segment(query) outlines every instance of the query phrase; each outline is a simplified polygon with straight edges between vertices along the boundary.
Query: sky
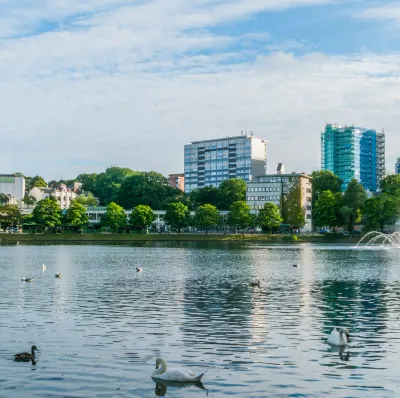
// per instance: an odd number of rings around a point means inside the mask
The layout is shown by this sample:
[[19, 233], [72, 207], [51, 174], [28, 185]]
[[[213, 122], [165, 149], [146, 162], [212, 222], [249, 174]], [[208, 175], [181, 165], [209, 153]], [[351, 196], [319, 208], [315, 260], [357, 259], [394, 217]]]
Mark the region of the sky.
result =
[[287, 171], [308, 172], [320, 168], [320, 133], [326, 123], [353, 124], [386, 131], [387, 168], [392, 171], [400, 150], [400, 1], [372, 0], [0, 0], [0, 173], [22, 172], [26, 175], [41, 175], [46, 179], [72, 178], [83, 172], [100, 172], [110, 166], [122, 166], [145, 171], [155, 170], [164, 174], [183, 172], [183, 146], [191, 141], [238, 135], [245, 129], [268, 141], [268, 172], [274, 172], [278, 162], [284, 162]]

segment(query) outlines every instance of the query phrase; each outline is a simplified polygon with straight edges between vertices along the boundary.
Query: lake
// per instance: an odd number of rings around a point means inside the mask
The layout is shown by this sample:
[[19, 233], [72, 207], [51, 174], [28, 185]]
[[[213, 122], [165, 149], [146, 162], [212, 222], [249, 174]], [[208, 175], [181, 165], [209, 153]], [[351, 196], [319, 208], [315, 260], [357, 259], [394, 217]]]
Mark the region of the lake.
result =
[[[129, 246], [0, 246], [0, 398], [53, 397], [83, 398], [106, 397], [225, 397], [396, 397], [400, 395], [400, 336], [399, 329], [400, 307], [400, 250], [358, 250], [344, 246], [293, 245], [279, 246], [186, 243], [181, 245]], [[151, 378], [157, 356], [163, 356], [170, 365], [191, 368], [196, 374], [207, 370], [203, 380], [203, 389], [193, 385], [184, 387], [157, 385]], [[351, 340], [343, 355], [331, 349], [326, 340], [333, 326], [345, 326], [350, 329]], [[37, 364], [13, 362], [13, 354], [28, 349], [35, 343], [40, 350]], [[250, 281], [261, 279], [261, 288], [250, 287]], [[20, 278], [36, 276], [32, 283], [23, 283]], [[138, 264], [143, 266], [143, 273], [135, 272]], [[62, 272], [61, 280], [54, 277], [56, 272]], [[47, 265], [47, 271], [41, 271], [42, 263]]]

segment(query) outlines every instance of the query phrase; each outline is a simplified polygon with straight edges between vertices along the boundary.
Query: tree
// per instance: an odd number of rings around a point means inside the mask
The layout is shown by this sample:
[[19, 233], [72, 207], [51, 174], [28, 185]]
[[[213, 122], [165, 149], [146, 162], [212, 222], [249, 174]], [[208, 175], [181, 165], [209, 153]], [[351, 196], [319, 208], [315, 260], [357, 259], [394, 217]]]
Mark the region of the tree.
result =
[[37, 175], [38, 176], [30, 177], [25, 177], [26, 189], [28, 192], [35, 187], [47, 187], [47, 183], [45, 181], [42, 177]]
[[[341, 210], [342, 216], [347, 220], [346, 224], [348, 232], [352, 232], [355, 224], [361, 222], [362, 216], [362, 209], [367, 198], [367, 195], [363, 186], [358, 183], [356, 179], [352, 179], [347, 188], [344, 194], [343, 199], [343, 203], [345, 208]], [[351, 209], [351, 212], [348, 210]]]
[[231, 205], [230, 210], [228, 217], [228, 224], [233, 227], [243, 230], [243, 235], [245, 232], [245, 228], [249, 227], [253, 220], [250, 212], [251, 208], [249, 207], [245, 201], [237, 201]]
[[315, 205], [318, 199], [322, 192], [327, 191], [331, 191], [333, 194], [341, 192], [341, 186], [343, 182], [340, 178], [331, 171], [327, 170], [318, 170], [320, 171], [315, 171], [311, 173], [312, 178], [313, 190], [313, 206]]
[[130, 218], [130, 224], [134, 227], [139, 228], [141, 231], [146, 230], [152, 224], [156, 217], [153, 211], [149, 206], [145, 205], [139, 205], [133, 209]]
[[210, 204], [205, 204], [200, 206], [196, 209], [194, 221], [195, 225], [204, 227], [207, 235], [209, 228], [218, 224], [220, 220], [220, 215], [218, 209], [214, 206]]
[[96, 181], [98, 177], [98, 174], [94, 173], [89, 174], [85, 173], [86, 174], [81, 174], [76, 177], [76, 181], [82, 183], [82, 187], [83, 191], [90, 192], [94, 193], [96, 188]]
[[30, 205], [34, 205], [37, 201], [37, 200], [34, 196], [28, 195], [26, 194], [23, 199], [24, 204], [28, 206]]
[[81, 195], [77, 197], [73, 200], [74, 202], [79, 203], [85, 206], [93, 207], [97, 207], [99, 204], [99, 200], [95, 197], [94, 197], [92, 193], [90, 193], [86, 196], [87, 195]]
[[114, 202], [110, 202], [107, 208], [106, 212], [101, 219], [101, 225], [106, 226], [111, 228], [111, 230], [116, 231], [121, 228], [126, 227], [127, 223], [127, 219], [125, 211], [122, 207], [118, 205]]
[[287, 193], [283, 195], [282, 200], [282, 216], [284, 223], [289, 224], [295, 228], [299, 228], [304, 227], [305, 223], [305, 210], [302, 206], [302, 195], [301, 191], [300, 182], [298, 178], [294, 177], [288, 177], [293, 179], [288, 183]]
[[313, 209], [313, 217], [314, 225], [318, 227], [323, 227], [327, 226], [331, 229], [335, 229], [337, 227], [341, 225], [342, 218], [340, 209], [342, 208], [343, 204], [343, 197], [341, 193], [334, 193], [329, 190], [321, 192], [317, 201]]
[[38, 202], [36, 206], [33, 210], [33, 219], [36, 224], [41, 225], [45, 227], [55, 227], [61, 224], [61, 211], [59, 203], [56, 198], [51, 196], [47, 198]]
[[206, 186], [206, 187], [193, 190], [189, 196], [190, 202], [192, 209], [196, 209], [200, 206], [207, 204], [212, 204], [210, 205], [218, 206], [219, 201], [218, 192], [219, 194], [219, 189], [215, 187], [211, 186]]
[[242, 179], [238, 179], [229, 179], [222, 182], [218, 189], [218, 208], [221, 210], [229, 210], [233, 203], [246, 200], [246, 183]]
[[87, 225], [88, 221], [88, 217], [86, 213], [86, 207], [79, 203], [75, 201], [73, 201], [71, 205], [66, 211], [65, 215], [64, 216], [64, 221], [66, 224], [75, 226], [81, 228]]
[[4, 205], [9, 203], [10, 196], [6, 195], [7, 194], [0, 193], [0, 205]]
[[271, 234], [273, 228], [278, 228], [281, 224], [283, 220], [281, 217], [279, 207], [272, 203], [265, 203], [264, 208], [260, 210], [258, 216], [257, 221], [260, 226], [264, 229], [269, 230]]
[[400, 174], [395, 174], [393, 175], [389, 175], [385, 177], [385, 178], [381, 180], [380, 185], [382, 192], [385, 194], [393, 196], [400, 197]]
[[390, 196], [386, 194], [381, 195], [366, 200], [364, 206], [363, 210], [364, 214], [365, 226], [369, 229], [379, 229], [382, 233], [386, 225], [391, 225], [395, 224], [399, 214], [399, 198]]
[[173, 229], [178, 230], [180, 235], [182, 228], [188, 226], [190, 222], [190, 212], [187, 206], [181, 203], [171, 203], [168, 204], [165, 216], [165, 222]]
[[17, 205], [8, 204], [4, 204], [6, 205], [0, 206], [0, 223], [3, 227], [6, 226], [6, 227], [17, 226], [19, 225], [22, 219], [22, 215]]

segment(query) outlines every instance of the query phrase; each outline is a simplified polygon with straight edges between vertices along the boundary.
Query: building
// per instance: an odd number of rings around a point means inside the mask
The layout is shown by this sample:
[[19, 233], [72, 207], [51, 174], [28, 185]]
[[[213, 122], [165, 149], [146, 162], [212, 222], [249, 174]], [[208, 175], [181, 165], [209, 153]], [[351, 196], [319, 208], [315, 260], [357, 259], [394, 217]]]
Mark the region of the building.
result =
[[31, 196], [35, 198], [37, 202], [41, 200], [45, 199], [51, 196], [55, 197], [59, 201], [61, 209], [67, 209], [71, 206], [71, 201], [77, 197], [77, 194], [70, 189], [64, 184], [60, 184], [59, 188], [39, 187], [35, 187], [29, 192], [29, 196]]
[[321, 134], [321, 166], [323, 170], [329, 170], [339, 176], [343, 181], [342, 190], [344, 191], [351, 180], [354, 178], [362, 184], [366, 190], [373, 192], [378, 191], [380, 180], [385, 176], [385, 137], [384, 133], [378, 133], [374, 130], [352, 126], [344, 126], [328, 124], [325, 129]]
[[400, 158], [398, 158], [396, 163], [395, 166], [395, 172], [396, 174], [400, 174]]
[[24, 199], [25, 193], [25, 179], [23, 176], [15, 174], [0, 174], [0, 194], [4, 194], [10, 197], [9, 202], [11, 204], [16, 204]]
[[[299, 174], [294, 173], [290, 174], [283, 174], [279, 172], [276, 174], [271, 174], [260, 176], [247, 184], [247, 190], [246, 199], [247, 203], [256, 214], [264, 207], [265, 203], [275, 203], [280, 209], [284, 224], [296, 227], [299, 222], [299, 215], [303, 213], [305, 225], [304, 224], [303, 231], [312, 231], [312, 181], [311, 177], [303, 173]], [[278, 171], [284, 170], [283, 164], [279, 164]]]
[[201, 141], [195, 141], [184, 147], [184, 157], [185, 167], [184, 171], [185, 183], [185, 192], [189, 193], [195, 189], [210, 186], [218, 187], [223, 181], [232, 178], [240, 178], [247, 182], [251, 181], [258, 175], [266, 174], [267, 154], [267, 141], [250, 135], [243, 134], [239, 136], [217, 139]]
[[185, 178], [183, 173], [179, 173], [181, 174], [170, 174], [168, 177], [169, 185], [174, 188], [181, 189], [179, 190], [184, 191], [185, 187], [184, 181], [185, 183]]

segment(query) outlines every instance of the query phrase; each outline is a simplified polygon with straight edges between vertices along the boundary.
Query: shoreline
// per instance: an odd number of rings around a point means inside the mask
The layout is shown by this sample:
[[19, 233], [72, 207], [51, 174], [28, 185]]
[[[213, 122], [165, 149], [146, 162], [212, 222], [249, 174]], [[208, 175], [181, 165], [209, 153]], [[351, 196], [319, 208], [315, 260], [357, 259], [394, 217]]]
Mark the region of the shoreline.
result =
[[357, 244], [361, 237], [357, 236], [319, 235], [296, 235], [297, 239], [292, 235], [263, 235], [265, 234], [245, 235], [240, 234], [234, 235], [212, 234], [208, 235], [202, 234], [119, 234], [70, 234], [64, 233], [62, 234], [0, 234], [0, 245], [14, 244], [19, 243], [74, 243], [78, 244], [83, 243], [125, 243], [127, 244], [137, 242], [169, 242], [173, 243], [188, 242], [210, 242], [233, 243], [283, 243], [288, 244], [311, 243], [346, 244]]

